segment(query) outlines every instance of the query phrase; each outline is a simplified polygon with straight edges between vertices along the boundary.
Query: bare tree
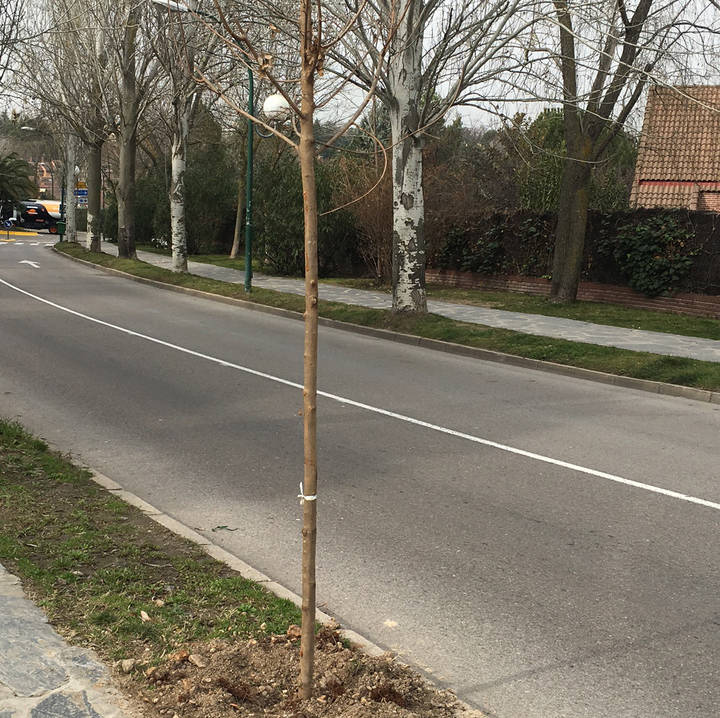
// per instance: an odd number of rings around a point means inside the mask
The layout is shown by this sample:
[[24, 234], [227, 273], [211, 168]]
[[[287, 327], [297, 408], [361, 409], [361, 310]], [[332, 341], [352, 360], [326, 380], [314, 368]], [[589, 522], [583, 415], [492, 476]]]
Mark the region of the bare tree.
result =
[[0, 0], [0, 90], [5, 91], [5, 76], [12, 67], [13, 60], [18, 44], [24, 23], [25, 7], [25, 0]]
[[[115, 110], [113, 96], [107, 81], [105, 52], [102, 32], [93, 16], [76, 0], [58, 0], [51, 5], [36, 7], [32, 38], [24, 42], [16, 75], [18, 83], [39, 103], [41, 113], [45, 120], [53, 121], [65, 138], [65, 185], [67, 189], [66, 208], [68, 212], [68, 239], [75, 239], [75, 223], [73, 193], [75, 186], [76, 143], [79, 139], [87, 149], [88, 163], [88, 224], [89, 248], [99, 252], [100, 171], [102, 147], [110, 130]], [[46, 81], [38, 83], [37, 78], [41, 72]]]
[[149, 35], [151, 26], [150, 15], [152, 11], [147, 5], [136, 0], [102, 0], [89, 6], [88, 12], [92, 12], [98, 26], [104, 28], [103, 40], [107, 55], [106, 77], [112, 85], [117, 107], [115, 132], [118, 140], [119, 165], [116, 195], [118, 210], [118, 256], [125, 258], [136, 257], [135, 240], [135, 182], [139, 124], [146, 109], [154, 99], [154, 88], [160, 74], [160, 66], [153, 52]]
[[200, 12], [196, 2], [190, 2], [185, 13], [176, 11], [181, 6], [154, 0], [158, 8], [159, 30], [154, 43], [155, 51], [167, 78], [172, 110], [171, 181], [169, 192], [171, 227], [172, 271], [187, 272], [187, 242], [185, 218], [185, 178], [188, 137], [201, 98], [202, 86], [196, 80], [196, 73], [204, 73], [213, 61], [213, 51], [217, 36], [203, 23], [189, 17], [189, 12]]
[[562, 97], [564, 135], [567, 152], [561, 183], [553, 262], [551, 298], [559, 302], [575, 301], [583, 257], [591, 175], [592, 170], [641, 99], [648, 81], [668, 81], [674, 74], [692, 68], [693, 54], [707, 48], [701, 36], [717, 23], [717, 12], [711, 13], [708, 5], [680, 0], [637, 0], [633, 4], [622, 0], [554, 0], [534, 34], [536, 47], [530, 47], [530, 58], [539, 53], [549, 61], [537, 60], [525, 77], [537, 77], [545, 86], [544, 98]]
[[[339, 95], [348, 80], [326, 83], [325, 64], [328, 52], [343, 39], [358, 20], [359, 11], [349, 16], [337, 13], [337, 7], [323, 0], [300, 0], [294, 7], [294, 0], [262, 0], [248, 13], [245, 8], [216, 0], [215, 11], [218, 23], [216, 30], [237, 67], [265, 80], [274, 91], [277, 111], [272, 118], [261, 119], [236, 103], [220, 82], [208, 73], [203, 76], [202, 83], [216, 93], [241, 116], [259, 125], [296, 150], [301, 173], [304, 215], [305, 283], [305, 328], [303, 388], [304, 469], [300, 495], [303, 509], [302, 548], [302, 613], [300, 695], [304, 698], [311, 697], [313, 686], [316, 600], [315, 567], [317, 519], [317, 392], [318, 308], [318, 211], [315, 172], [316, 150], [314, 123], [316, 113]], [[278, 126], [281, 111], [291, 123], [289, 134]], [[359, 116], [359, 112], [345, 123], [338, 134], [342, 134]], [[366, 97], [360, 104], [360, 113], [370, 97]], [[381, 51], [376, 56], [380, 63], [384, 59]], [[377, 24], [379, 34], [384, 29]]]
[[366, 12], [363, 0], [344, 0], [343, 7], [347, 15], [359, 15], [346, 42], [332, 49], [333, 57], [351, 82], [367, 91], [374, 91], [388, 109], [391, 123], [393, 199], [393, 310], [405, 312], [426, 312], [423, 171], [423, 149], [425, 133], [453, 107], [484, 103], [483, 86], [499, 74], [522, 66], [522, 57], [518, 50], [520, 39], [534, 21], [527, 11], [533, 0], [492, 0], [483, 4], [472, 0], [409, 0], [399, 8], [386, 0], [369, 3], [386, 27], [395, 26], [388, 55], [383, 63], [378, 63], [380, 43], [376, 25], [365, 21]]

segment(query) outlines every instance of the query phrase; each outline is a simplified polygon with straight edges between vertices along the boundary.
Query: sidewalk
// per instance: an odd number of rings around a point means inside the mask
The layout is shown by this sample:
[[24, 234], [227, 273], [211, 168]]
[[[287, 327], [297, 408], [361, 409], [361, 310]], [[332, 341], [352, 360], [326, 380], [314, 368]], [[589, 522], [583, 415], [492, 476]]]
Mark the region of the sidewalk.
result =
[[0, 564], [0, 718], [121, 718], [130, 714], [120, 707], [122, 700], [110, 687], [108, 670], [88, 652], [68, 645], [48, 624], [44, 614], [25, 598], [19, 580], [10, 574]]
[[[430, 312], [451, 319], [529, 334], [630, 350], [716, 362], [720, 362], [720, 341], [595, 324], [576, 320], [513, 312], [434, 300], [430, 300], [427, 307]], [[320, 299], [378, 309], [391, 309], [391, 295], [380, 291], [353, 289], [319, 282]], [[293, 294], [304, 295], [304, 281], [299, 279], [254, 274], [253, 286]], [[189, 261], [189, 269], [192, 274], [233, 283], [244, 284], [244, 272], [208, 264]], [[153, 265], [170, 268], [169, 256], [139, 251], [138, 258]], [[117, 245], [103, 241], [102, 248], [105, 253], [117, 255]]]

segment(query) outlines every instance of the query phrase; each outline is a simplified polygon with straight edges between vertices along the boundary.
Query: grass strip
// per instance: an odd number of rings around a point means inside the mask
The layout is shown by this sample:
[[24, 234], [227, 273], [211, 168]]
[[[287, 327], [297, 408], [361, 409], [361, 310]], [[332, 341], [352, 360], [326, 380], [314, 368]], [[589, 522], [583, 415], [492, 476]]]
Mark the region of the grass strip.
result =
[[[79, 468], [24, 431], [18, 424], [0, 419], [0, 562], [12, 573], [19, 576], [31, 597], [44, 609], [53, 625], [63, 634], [96, 650], [106, 661], [139, 656], [154, 662], [180, 645], [212, 638], [252, 638], [285, 632], [289, 625], [301, 622], [298, 609], [206, 555], [199, 547], [173, 534], [92, 481], [88, 472]], [[141, 611], [150, 619], [142, 620]]]
[[[390, 310], [371, 309], [321, 300], [319, 304], [320, 315], [331, 319], [501, 352], [518, 356], [637, 378], [711, 390], [720, 390], [720, 363], [672, 357], [532, 335], [457, 321], [431, 314], [417, 317], [393, 314]], [[188, 274], [180, 274], [135, 260], [120, 259], [104, 254], [91, 253], [78, 245], [65, 243], [55, 248], [74, 257], [157, 281], [299, 312], [304, 311], [304, 297], [255, 287], [249, 295], [238, 285]]]
[[[615, 304], [579, 300], [571, 304], [553, 304], [548, 298], [510, 292], [460, 289], [431, 283], [427, 287], [427, 294], [430, 299], [530, 314], [571, 319], [597, 324], [711, 339], [720, 340], [720, 320], [623, 306]], [[360, 289], [389, 290], [388, 286], [380, 286], [371, 279], [323, 279], [324, 282]]]
[[[427, 284], [427, 294], [429, 299], [517, 312], [584, 321], [597, 324], [703, 338], [720, 340], [720, 320], [630, 307], [614, 304], [579, 300], [571, 304], [559, 304], [551, 302], [548, 298], [512, 292], [492, 291], [447, 287], [439, 284]], [[351, 288], [390, 292], [390, 285], [379, 285], [375, 280], [366, 278], [324, 278], [320, 282]], [[244, 271], [244, 258], [231, 259], [225, 255], [193, 255], [190, 260]], [[254, 271], [262, 272], [263, 268], [253, 262]], [[157, 253], [167, 254], [168, 252], [154, 249]]]

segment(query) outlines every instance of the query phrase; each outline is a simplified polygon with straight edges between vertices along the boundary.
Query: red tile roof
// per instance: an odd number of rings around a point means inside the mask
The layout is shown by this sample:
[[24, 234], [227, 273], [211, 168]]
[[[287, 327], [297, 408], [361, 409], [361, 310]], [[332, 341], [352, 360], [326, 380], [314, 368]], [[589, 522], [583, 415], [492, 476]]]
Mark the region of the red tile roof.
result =
[[697, 209], [699, 193], [705, 184], [720, 181], [720, 86], [685, 86], [676, 88], [653, 87], [649, 91], [631, 196], [632, 206], [670, 206]]

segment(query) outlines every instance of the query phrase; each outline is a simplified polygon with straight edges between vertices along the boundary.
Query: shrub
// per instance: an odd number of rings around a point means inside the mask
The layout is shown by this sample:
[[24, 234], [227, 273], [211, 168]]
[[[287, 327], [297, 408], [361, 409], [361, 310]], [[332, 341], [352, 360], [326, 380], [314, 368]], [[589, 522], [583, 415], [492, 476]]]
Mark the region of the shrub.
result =
[[[300, 169], [296, 157], [291, 153], [285, 152], [278, 156], [263, 157], [256, 171], [257, 181], [255, 185], [255, 214], [259, 256], [263, 256], [273, 273], [302, 276], [304, 272], [304, 223]], [[320, 161], [316, 166], [318, 205], [321, 215], [318, 220], [318, 258], [320, 275], [350, 273], [359, 262], [357, 250], [357, 234], [351, 216], [343, 210], [325, 215], [321, 213], [333, 208], [333, 167]]]
[[632, 221], [619, 225], [615, 237], [607, 235], [598, 242], [598, 253], [606, 255], [611, 255], [625, 276], [630, 287], [650, 297], [666, 294], [678, 288], [688, 276], [692, 267], [694, 257], [699, 252], [688, 248], [688, 242], [693, 238], [693, 231], [680, 223], [677, 219], [670, 215], [658, 215], [645, 218], [641, 221]]

